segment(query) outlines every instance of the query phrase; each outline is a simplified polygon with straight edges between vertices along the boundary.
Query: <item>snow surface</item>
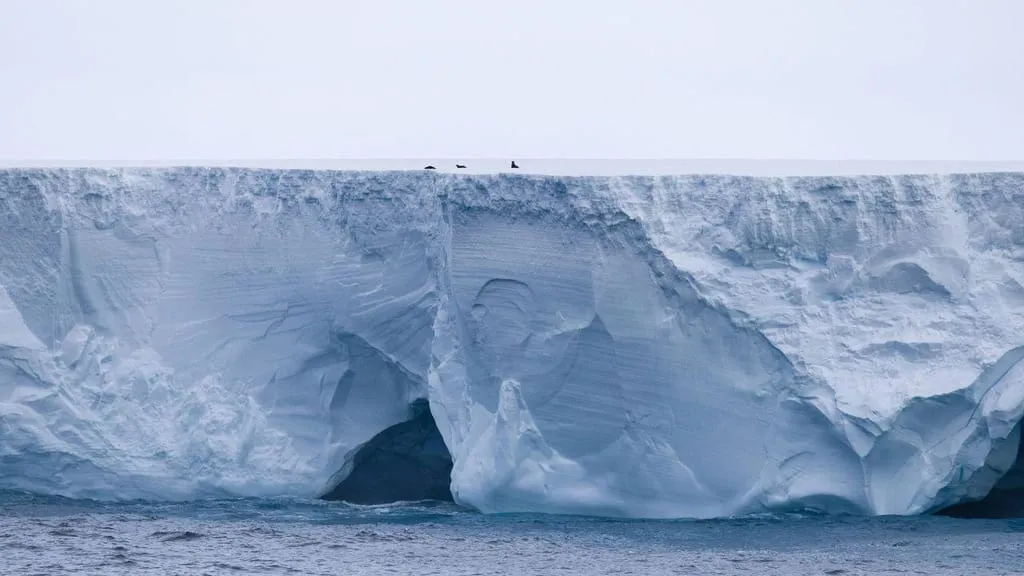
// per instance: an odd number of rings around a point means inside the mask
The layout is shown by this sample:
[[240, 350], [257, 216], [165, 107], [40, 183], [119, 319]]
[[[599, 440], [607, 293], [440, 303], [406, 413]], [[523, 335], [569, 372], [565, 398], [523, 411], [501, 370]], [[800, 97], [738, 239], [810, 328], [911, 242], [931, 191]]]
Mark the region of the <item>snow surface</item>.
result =
[[410, 406], [425, 398], [453, 459], [452, 493], [457, 502], [485, 511], [545, 511], [643, 517], [706, 517], [803, 507], [873, 514], [919, 514], [986, 494], [1016, 459], [1024, 401], [1024, 177], [1014, 173], [798, 178], [720, 176], [566, 177], [210, 168], [0, 170], [0, 488], [95, 498], [188, 498], [219, 495], [318, 496], [342, 482], [358, 449], [382, 431], [411, 418]]
[[[702, 175], [706, 174], [785, 177], [800, 176], [838, 176], [973, 173], [1024, 172], [1024, 161], [930, 161], [745, 159], [585, 159], [515, 158], [520, 167], [513, 172], [520, 174], [559, 176]], [[176, 168], [192, 166], [235, 168], [370, 171], [421, 171], [426, 165], [433, 165], [439, 173], [475, 174], [510, 173], [510, 158], [406, 158], [370, 159], [268, 159], [122, 160], [62, 161], [0, 158], [0, 168], [100, 168], [111, 169], [134, 168]], [[466, 169], [456, 169], [456, 164], [466, 165]]]

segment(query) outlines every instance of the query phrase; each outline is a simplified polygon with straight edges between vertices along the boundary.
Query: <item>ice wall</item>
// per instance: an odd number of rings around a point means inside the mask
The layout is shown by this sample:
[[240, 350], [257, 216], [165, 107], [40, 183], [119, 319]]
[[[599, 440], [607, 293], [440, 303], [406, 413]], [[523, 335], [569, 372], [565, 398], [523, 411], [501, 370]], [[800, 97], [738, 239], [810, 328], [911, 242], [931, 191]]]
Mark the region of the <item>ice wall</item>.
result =
[[409, 419], [410, 406], [425, 398], [453, 460], [451, 491], [456, 501], [486, 511], [543, 511], [655, 517], [714, 516], [784, 508], [906, 514], [925, 512], [984, 496], [1016, 460], [1024, 387], [1024, 176], [1016, 174], [831, 178], [667, 177], [559, 177], [182, 168], [178, 169], [0, 170], [0, 487], [79, 496], [184, 498], [212, 494], [316, 496], [342, 484], [359, 449], [382, 432]]

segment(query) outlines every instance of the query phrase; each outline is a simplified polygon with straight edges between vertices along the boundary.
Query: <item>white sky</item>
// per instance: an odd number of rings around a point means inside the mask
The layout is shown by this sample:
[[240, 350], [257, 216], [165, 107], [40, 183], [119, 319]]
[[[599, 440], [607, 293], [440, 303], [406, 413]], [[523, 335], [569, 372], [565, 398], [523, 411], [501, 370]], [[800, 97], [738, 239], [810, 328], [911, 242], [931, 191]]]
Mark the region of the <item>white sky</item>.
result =
[[790, 158], [913, 160], [1024, 160], [1024, 0], [515, 0], [320, 1], [316, 0], [0, 0], [0, 159], [123, 160], [156, 159], [446, 157]]

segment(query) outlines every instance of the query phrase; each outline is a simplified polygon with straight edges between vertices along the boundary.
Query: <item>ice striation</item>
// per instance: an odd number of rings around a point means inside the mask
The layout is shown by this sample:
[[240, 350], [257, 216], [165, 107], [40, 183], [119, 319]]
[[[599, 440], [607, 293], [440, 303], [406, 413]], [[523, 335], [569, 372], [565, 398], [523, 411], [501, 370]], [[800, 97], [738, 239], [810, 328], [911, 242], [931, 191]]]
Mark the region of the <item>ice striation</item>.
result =
[[367, 501], [436, 495], [450, 477], [450, 497], [484, 512], [539, 511], [638, 517], [710, 517], [791, 509], [878, 514], [923, 514], [982, 499], [990, 492], [1012, 500], [1020, 495], [1024, 460], [1018, 458], [1024, 394], [1024, 175], [1009, 173], [915, 176], [776, 178], [712, 176], [569, 177], [207, 168], [15, 169], [0, 171], [0, 488], [79, 497], [177, 499], [217, 496], [352, 496]]

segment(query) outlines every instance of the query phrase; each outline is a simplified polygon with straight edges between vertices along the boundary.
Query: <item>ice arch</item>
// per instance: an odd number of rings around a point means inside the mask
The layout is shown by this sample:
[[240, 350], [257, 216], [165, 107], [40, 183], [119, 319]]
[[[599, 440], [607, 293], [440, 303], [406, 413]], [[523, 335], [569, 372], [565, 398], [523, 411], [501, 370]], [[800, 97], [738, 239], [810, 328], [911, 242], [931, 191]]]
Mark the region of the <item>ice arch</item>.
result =
[[450, 486], [452, 460], [425, 401], [417, 401], [410, 408], [411, 418], [384, 430], [358, 449], [349, 461], [350, 470], [344, 480], [324, 495], [325, 499], [346, 501], [359, 504], [375, 504], [401, 501], [434, 500], [453, 501]]

